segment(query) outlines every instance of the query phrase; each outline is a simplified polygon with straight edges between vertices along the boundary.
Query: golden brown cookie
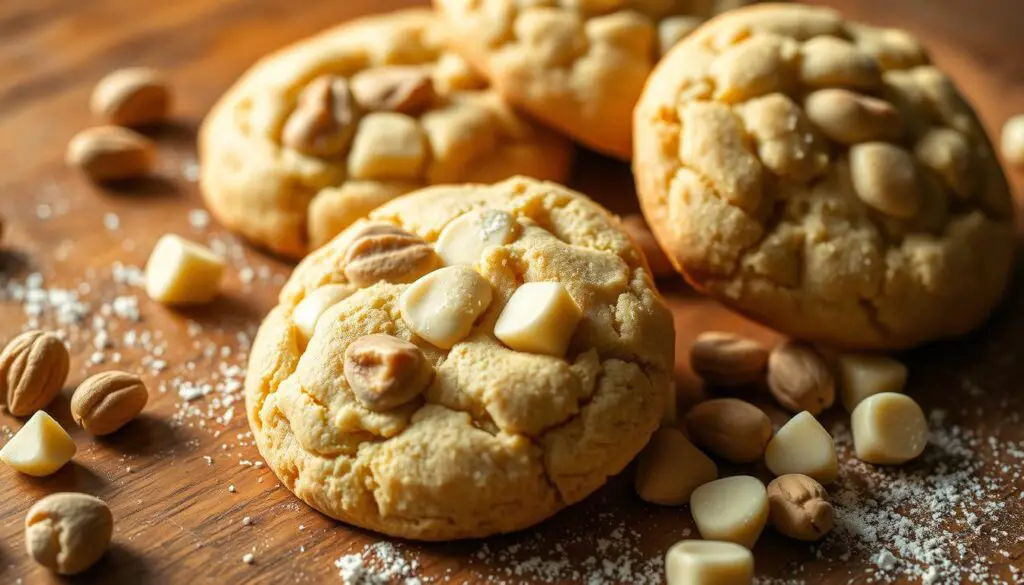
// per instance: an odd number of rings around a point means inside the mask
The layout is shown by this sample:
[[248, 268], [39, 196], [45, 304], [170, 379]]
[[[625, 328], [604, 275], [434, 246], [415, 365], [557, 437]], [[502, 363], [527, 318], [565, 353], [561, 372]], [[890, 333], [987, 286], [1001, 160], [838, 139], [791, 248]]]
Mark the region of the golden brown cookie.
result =
[[496, 89], [511, 102], [591, 148], [622, 159], [631, 158], [631, 113], [651, 68], [664, 51], [712, 15], [752, 0], [437, 0], [433, 2], [453, 30], [452, 41], [454, 48], [490, 79]]
[[587, 496], [624, 468], [657, 429], [670, 385], [675, 342], [671, 316], [654, 287], [643, 257], [613, 217], [585, 196], [555, 184], [517, 177], [498, 184], [430, 187], [383, 205], [300, 263], [257, 335], [246, 381], [247, 412], [258, 449], [285, 486], [310, 505], [339, 520], [398, 537], [426, 540], [478, 537], [526, 528]]
[[513, 112], [462, 59], [446, 51], [439, 21], [427, 10], [408, 10], [349, 22], [271, 54], [252, 67], [217, 103], [203, 124], [200, 135], [201, 188], [208, 206], [221, 222], [256, 243], [284, 256], [300, 258], [373, 209], [398, 195], [426, 185], [466, 181], [489, 182], [520, 174], [555, 180], [562, 180], [570, 164], [571, 147], [564, 139]]
[[991, 145], [975, 115], [950, 79], [931, 63], [923, 47], [909, 33], [848, 22], [833, 10], [795, 5], [761, 5], [730, 12], [707, 23], [676, 46], [655, 69], [635, 112], [635, 175], [644, 213], [665, 250], [691, 283], [738, 310], [793, 337], [852, 347], [886, 349], [909, 347], [929, 340], [966, 333], [984, 319], [1002, 296], [1011, 272], [1013, 252], [1012, 199]]

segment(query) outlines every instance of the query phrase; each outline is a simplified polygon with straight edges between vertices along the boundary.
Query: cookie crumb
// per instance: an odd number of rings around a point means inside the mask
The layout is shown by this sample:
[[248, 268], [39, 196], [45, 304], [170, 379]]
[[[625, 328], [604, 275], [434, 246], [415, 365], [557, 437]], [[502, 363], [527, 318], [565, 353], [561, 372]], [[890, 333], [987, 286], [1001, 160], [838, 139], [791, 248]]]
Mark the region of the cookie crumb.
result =
[[120, 227], [120, 220], [118, 215], [114, 213], [106, 213], [103, 218], [103, 223], [105, 228], [109, 231], [117, 231]]
[[188, 216], [188, 220], [191, 226], [201, 230], [207, 228], [210, 223], [210, 218], [209, 213], [202, 209], [194, 209], [189, 212]]
[[254, 554], [250, 553], [246, 553], [242, 558], [243, 563], [250, 565], [254, 564], [255, 560]]
[[230, 493], [236, 493], [236, 488], [232, 483], [230, 486], [229, 484], [228, 491]]
[[245, 526], [249, 526], [253, 524], [253, 519], [249, 516], [244, 516], [242, 520], [242, 524]]

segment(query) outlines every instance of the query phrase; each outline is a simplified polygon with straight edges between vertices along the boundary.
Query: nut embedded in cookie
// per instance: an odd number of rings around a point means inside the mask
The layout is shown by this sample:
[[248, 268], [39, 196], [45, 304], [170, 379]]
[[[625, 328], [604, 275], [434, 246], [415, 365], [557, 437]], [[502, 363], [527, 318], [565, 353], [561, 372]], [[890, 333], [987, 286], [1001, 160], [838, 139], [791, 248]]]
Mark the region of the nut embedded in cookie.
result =
[[355, 340], [345, 351], [344, 368], [345, 378], [357, 399], [371, 411], [387, 411], [407, 403], [419, 395], [431, 380], [434, 370], [420, 349], [412, 343], [387, 335], [367, 335]]
[[358, 231], [349, 245], [344, 261], [344, 272], [350, 283], [358, 287], [365, 287], [380, 281], [396, 283], [406, 283], [411, 282], [440, 266], [440, 260], [433, 247], [421, 238], [388, 224], [370, 224]]
[[344, 151], [355, 132], [360, 111], [353, 98], [348, 82], [345, 78], [334, 75], [323, 75], [310, 82], [299, 95], [297, 107], [288, 118], [282, 131], [282, 143], [298, 151], [314, 156], [327, 157], [339, 154]]
[[409, 114], [418, 113], [430, 106], [436, 96], [429, 68], [425, 67], [395, 66], [387, 66], [360, 72], [352, 78], [352, 91], [360, 105], [371, 111], [382, 111]]

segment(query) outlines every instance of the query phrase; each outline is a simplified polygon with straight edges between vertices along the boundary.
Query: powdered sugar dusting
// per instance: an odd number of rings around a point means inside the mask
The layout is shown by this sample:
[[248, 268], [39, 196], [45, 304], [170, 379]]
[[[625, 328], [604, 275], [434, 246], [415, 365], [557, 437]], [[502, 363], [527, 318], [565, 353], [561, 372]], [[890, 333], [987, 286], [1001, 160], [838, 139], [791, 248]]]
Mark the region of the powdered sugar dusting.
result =
[[430, 582], [414, 575], [420, 567], [418, 561], [414, 560], [409, 561], [389, 542], [379, 542], [365, 547], [361, 552], [342, 556], [335, 561], [335, 565], [339, 570], [339, 574], [346, 585], [386, 585], [398, 583], [405, 585], [419, 585]]

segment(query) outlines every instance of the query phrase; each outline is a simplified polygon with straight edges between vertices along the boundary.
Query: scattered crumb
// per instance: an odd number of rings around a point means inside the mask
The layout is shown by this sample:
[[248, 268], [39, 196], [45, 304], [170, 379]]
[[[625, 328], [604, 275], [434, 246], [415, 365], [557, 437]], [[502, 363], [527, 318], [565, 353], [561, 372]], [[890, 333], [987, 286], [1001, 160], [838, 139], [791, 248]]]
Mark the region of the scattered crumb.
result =
[[251, 565], [255, 563], [255, 558], [253, 554], [251, 553], [246, 553], [242, 558], [243, 563]]
[[242, 524], [245, 526], [249, 526], [254, 523], [253, 522], [252, 518], [249, 516], [244, 516], [242, 520]]
[[210, 217], [208, 212], [202, 209], [194, 209], [189, 212], [188, 219], [191, 226], [201, 230], [207, 228], [210, 223]]
[[228, 491], [230, 493], [236, 493], [236, 488], [232, 483], [230, 486], [229, 484]]
[[114, 213], [106, 213], [103, 218], [103, 223], [105, 228], [109, 231], [117, 231], [120, 227], [120, 219], [118, 215]]

